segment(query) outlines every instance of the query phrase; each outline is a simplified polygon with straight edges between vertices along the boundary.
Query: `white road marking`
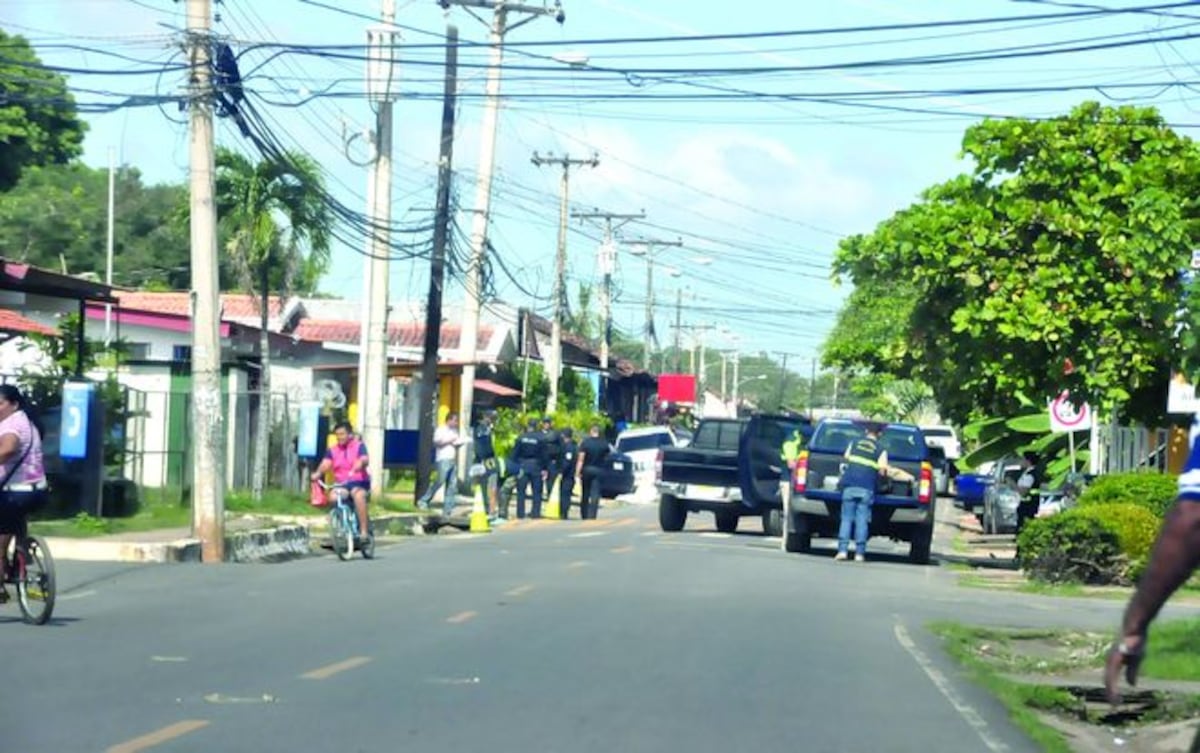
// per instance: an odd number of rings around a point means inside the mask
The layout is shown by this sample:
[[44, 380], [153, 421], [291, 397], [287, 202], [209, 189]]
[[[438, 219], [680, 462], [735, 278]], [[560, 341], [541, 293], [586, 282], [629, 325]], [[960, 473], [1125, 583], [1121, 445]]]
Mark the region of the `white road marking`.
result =
[[156, 655], [151, 657], [151, 660], [155, 662], [168, 663], [183, 663], [188, 661], [188, 657], [178, 656], [162, 656]]
[[59, 602], [85, 598], [96, 595], [98, 591], [92, 590], [87, 590], [85, 591], [73, 592], [57, 597], [57, 601]]
[[703, 532], [698, 535], [702, 538], [719, 539], [727, 539], [732, 538], [732, 534], [716, 532]]
[[640, 535], [647, 537], [656, 537], [661, 535], [661, 531], [654, 530], [652, 531], [645, 531]]
[[1002, 753], [1009, 750], [1008, 745], [993, 737], [987, 723], [973, 707], [965, 702], [943, 674], [934, 666], [932, 662], [914, 643], [903, 625], [898, 622], [894, 626], [894, 633], [901, 646], [909, 653], [938, 689], [969, 726], [973, 728], [987, 748], [994, 753]]
[[567, 538], [589, 538], [607, 535], [610, 531], [587, 531], [589, 532], [583, 532], [571, 534]]

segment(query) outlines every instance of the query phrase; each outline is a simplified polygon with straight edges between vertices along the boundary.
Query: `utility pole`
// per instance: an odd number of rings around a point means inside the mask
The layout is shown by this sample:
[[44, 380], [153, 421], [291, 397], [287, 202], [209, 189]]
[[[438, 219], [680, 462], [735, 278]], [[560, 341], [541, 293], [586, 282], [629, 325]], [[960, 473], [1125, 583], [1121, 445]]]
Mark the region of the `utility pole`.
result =
[[680, 373], [682, 366], [681, 341], [680, 337], [682, 302], [682, 288], [677, 288], [676, 293], [676, 304], [674, 334], [674, 349], [675, 353], [674, 364], [674, 369], [676, 373]]
[[817, 370], [817, 360], [814, 356], [811, 360], [811, 372], [809, 392], [809, 419], [813, 420], [814, 415], [815, 397], [815, 393]]
[[[105, 282], [107, 286], [111, 287], [113, 283], [113, 273], [115, 238], [115, 149], [109, 146], [108, 153], [109, 168], [108, 174], [107, 236], [106, 241], [106, 271]], [[109, 347], [112, 341], [111, 330], [111, 320], [112, 304], [105, 304], [105, 348]]]
[[736, 350], [733, 355], [733, 371], [732, 400], [734, 419], [739, 416], [740, 358], [740, 353]]
[[612, 334], [611, 313], [611, 287], [612, 275], [615, 265], [616, 249], [614, 239], [614, 221], [618, 221], [617, 229], [630, 222], [646, 218], [644, 211], [634, 214], [620, 214], [595, 210], [591, 212], [579, 212], [571, 213], [571, 217], [583, 220], [590, 219], [604, 219], [604, 239], [598, 250], [598, 260], [602, 275], [601, 304], [602, 310], [601, 367], [601, 379], [598, 400], [601, 412], [608, 412], [608, 392], [609, 366]]
[[367, 97], [375, 105], [376, 119], [368, 212], [370, 223], [364, 284], [367, 295], [366, 315], [360, 333], [360, 383], [362, 391], [358, 396], [359, 422], [365, 444], [369, 449], [368, 471], [371, 479], [371, 493], [377, 499], [382, 499], [385, 487], [383, 465], [388, 367], [388, 305], [391, 245], [390, 241], [393, 110], [396, 42], [399, 35], [394, 25], [396, 0], [382, 0], [381, 15], [382, 23], [368, 28]]
[[[438, 4], [447, 11], [453, 4], [466, 8], [490, 9], [493, 13], [489, 37], [490, 55], [485, 88], [485, 105], [482, 121], [477, 190], [471, 237], [471, 256], [466, 270], [465, 283], [466, 296], [460, 342], [463, 364], [460, 400], [460, 419], [464, 427], [472, 424], [473, 397], [476, 372], [477, 344], [482, 293], [481, 272], [486, 252], [500, 98], [501, 71], [505, 34], [541, 16], [552, 16], [561, 24], [566, 18], [558, 0], [553, 7], [545, 6], [537, 7], [507, 0], [438, 0]], [[527, 18], [514, 24], [508, 22], [509, 13], [527, 14]], [[465, 470], [466, 464], [460, 462], [459, 467]]]
[[589, 159], [573, 159], [568, 155], [557, 157], [551, 154], [545, 158], [534, 152], [531, 162], [535, 165], [554, 164], [561, 165], [562, 169], [560, 197], [560, 219], [556, 257], [556, 273], [554, 291], [554, 312], [552, 326], [551, 358], [546, 369], [550, 388], [547, 405], [547, 414], [554, 414], [557, 410], [559, 383], [562, 373], [562, 321], [564, 313], [567, 236], [569, 181], [570, 168], [580, 166], [598, 167], [599, 161], [596, 155]]
[[782, 361], [778, 392], [778, 408], [782, 410], [784, 403], [785, 391], [788, 373], [787, 369], [788, 353], [782, 353]]
[[728, 358], [726, 353], [722, 352], [721, 354], [721, 397], [722, 401], [728, 401], [727, 382]]
[[423, 361], [421, 365], [419, 431], [417, 466], [416, 493], [418, 499], [428, 487], [433, 457], [433, 437], [436, 419], [436, 392], [444, 284], [445, 254], [449, 235], [453, 145], [456, 106], [458, 29], [451, 24], [447, 29], [445, 76], [436, 209], [428, 300], [426, 314]]
[[219, 336], [219, 294], [215, 194], [215, 173], [211, 45], [211, 0], [187, 0], [187, 39], [190, 63], [190, 236], [192, 339], [192, 406], [191, 413], [193, 534], [201, 540], [202, 560], [208, 564], [224, 561], [224, 423], [221, 388], [221, 344]]
[[643, 239], [627, 241], [627, 245], [643, 248], [642, 254], [646, 256], [647, 268], [647, 276], [645, 310], [644, 357], [644, 367], [648, 374], [651, 370], [651, 340], [654, 333], [653, 320], [654, 315], [653, 298], [653, 266], [658, 249], [666, 247], [679, 247], [683, 245], [681, 240], [671, 241], [649, 240]]

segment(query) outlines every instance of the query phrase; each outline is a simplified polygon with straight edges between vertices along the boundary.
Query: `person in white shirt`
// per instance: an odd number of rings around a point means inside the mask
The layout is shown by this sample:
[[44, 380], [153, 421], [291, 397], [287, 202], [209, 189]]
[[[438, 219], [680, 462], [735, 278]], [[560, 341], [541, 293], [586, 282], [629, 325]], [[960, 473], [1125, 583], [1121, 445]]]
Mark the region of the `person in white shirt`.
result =
[[416, 505], [421, 509], [428, 509], [430, 502], [440, 486], [445, 486], [443, 501], [443, 517], [449, 517], [455, 505], [457, 486], [456, 468], [457, 448], [465, 444], [466, 440], [460, 436], [458, 413], [448, 413], [444, 424], [435, 430], [433, 441], [435, 449], [435, 478]]

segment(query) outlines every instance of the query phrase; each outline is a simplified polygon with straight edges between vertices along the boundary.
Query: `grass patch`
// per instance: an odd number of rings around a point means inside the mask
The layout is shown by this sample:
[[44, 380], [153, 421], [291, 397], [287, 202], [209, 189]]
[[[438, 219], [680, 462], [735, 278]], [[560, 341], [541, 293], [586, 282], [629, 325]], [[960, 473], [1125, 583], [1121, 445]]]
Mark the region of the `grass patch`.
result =
[[1074, 698], [1066, 691], [1023, 684], [1005, 678], [977, 655], [976, 647], [981, 636], [978, 631], [955, 623], [941, 622], [930, 626], [931, 630], [942, 639], [947, 652], [961, 664], [972, 679], [997, 697], [1009, 711], [1011, 720], [1032, 739], [1045, 753], [1072, 753], [1072, 749], [1063, 735], [1038, 718], [1038, 710], [1052, 710], [1068, 704], [1076, 705]]
[[98, 518], [82, 512], [70, 518], [51, 520], [35, 520], [30, 522], [30, 531], [37, 535], [82, 538], [111, 534], [138, 532], [161, 529], [190, 527], [192, 515], [190, 506], [184, 506], [158, 498], [144, 499], [136, 515], [122, 518]]
[[1200, 619], [1185, 619], [1155, 624], [1151, 629], [1149, 636], [1149, 649], [1141, 668], [1141, 673], [1143, 677], [1167, 680], [1200, 681]]

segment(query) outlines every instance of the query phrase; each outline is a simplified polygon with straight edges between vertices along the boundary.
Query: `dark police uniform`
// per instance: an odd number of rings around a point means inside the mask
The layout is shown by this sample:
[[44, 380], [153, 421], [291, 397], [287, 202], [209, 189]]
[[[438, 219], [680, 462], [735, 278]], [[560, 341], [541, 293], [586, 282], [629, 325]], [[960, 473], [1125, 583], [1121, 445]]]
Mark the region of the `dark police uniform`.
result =
[[852, 527], [856, 546], [856, 558], [865, 554], [872, 508], [883, 455], [883, 449], [878, 439], [868, 435], [853, 441], [848, 447], [844, 457], [846, 466], [841, 478], [842, 494], [842, 506], [838, 540], [838, 557], [846, 557]]
[[494, 427], [485, 422], [481, 422], [474, 427], [474, 439], [473, 443], [475, 462], [483, 466], [484, 474], [476, 480], [484, 489], [489, 513], [494, 513], [495, 496], [498, 485], [499, 473], [499, 467], [495, 453], [493, 441], [493, 433]]
[[544, 489], [546, 495], [551, 494], [555, 483], [560, 474], [563, 449], [563, 441], [559, 431], [551, 427], [542, 430], [541, 436], [545, 451], [547, 476]]
[[600, 496], [601, 476], [606, 466], [610, 452], [610, 447], [607, 441], [602, 437], [595, 437], [589, 436], [583, 440], [579, 447], [578, 452], [582, 455], [583, 465], [581, 472], [582, 480], [581, 517], [585, 519], [593, 519], [597, 517]]
[[559, 469], [561, 476], [561, 482], [559, 502], [560, 506], [560, 515], [563, 520], [568, 519], [575, 483], [575, 468], [578, 451], [578, 446], [573, 437], [567, 435], [568, 430], [564, 430], [561, 434], [562, 440], [562, 454]]
[[518, 468], [517, 493], [517, 518], [526, 518], [526, 494], [531, 488], [532, 494], [531, 518], [540, 518], [543, 492], [543, 473], [546, 469], [546, 451], [541, 432], [534, 427], [530, 427], [516, 438], [513, 450], [513, 459]]

